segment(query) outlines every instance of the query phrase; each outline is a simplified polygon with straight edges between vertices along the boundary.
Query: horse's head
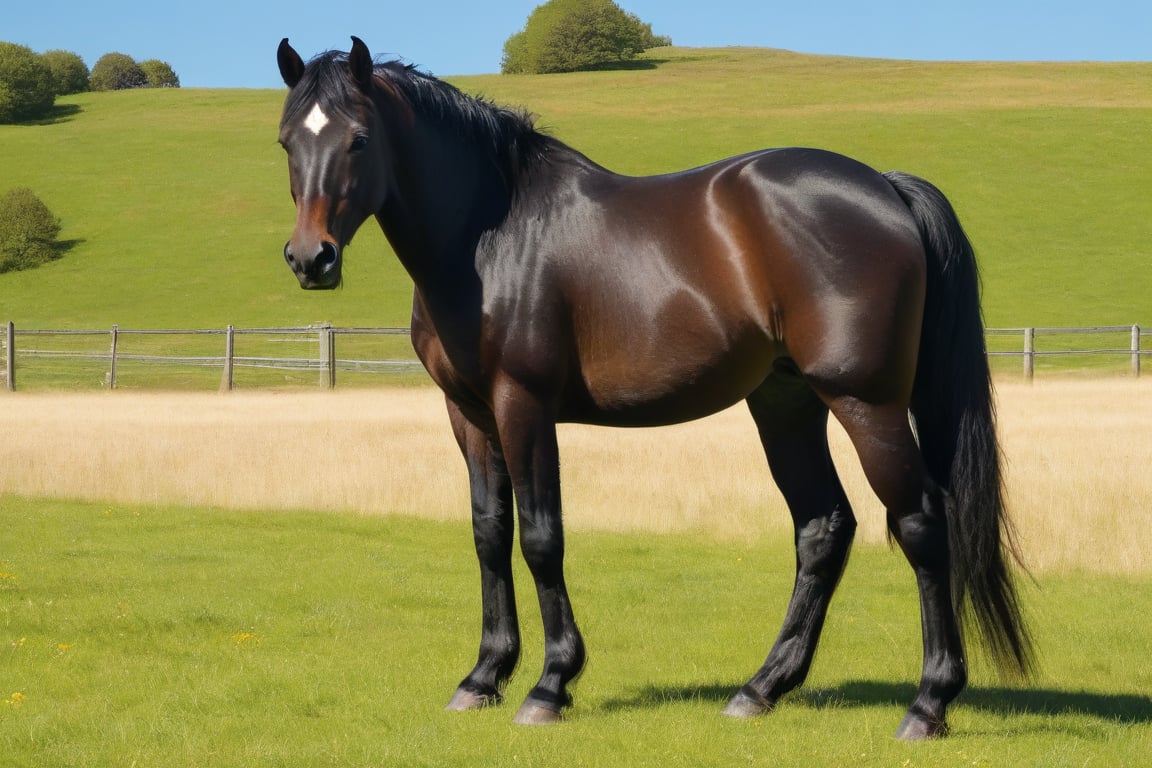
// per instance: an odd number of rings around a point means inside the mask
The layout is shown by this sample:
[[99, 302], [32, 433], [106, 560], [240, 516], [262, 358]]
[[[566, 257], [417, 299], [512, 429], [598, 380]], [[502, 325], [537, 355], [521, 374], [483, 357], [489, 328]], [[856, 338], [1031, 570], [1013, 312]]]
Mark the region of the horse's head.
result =
[[285, 38], [278, 48], [278, 61], [281, 74], [289, 89], [280, 126], [279, 140], [288, 155], [291, 192], [297, 208], [296, 226], [283, 252], [303, 288], [334, 288], [341, 282], [342, 251], [360, 225], [384, 206], [386, 188], [380, 119], [372, 101], [374, 67], [371, 55], [363, 42], [354, 37], [352, 50], [347, 56], [326, 54], [306, 65]]

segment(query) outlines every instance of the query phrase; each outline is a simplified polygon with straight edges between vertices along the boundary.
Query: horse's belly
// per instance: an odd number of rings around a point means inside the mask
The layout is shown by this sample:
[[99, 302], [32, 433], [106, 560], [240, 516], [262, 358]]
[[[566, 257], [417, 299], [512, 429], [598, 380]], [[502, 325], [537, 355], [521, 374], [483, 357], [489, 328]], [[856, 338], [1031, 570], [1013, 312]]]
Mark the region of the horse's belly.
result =
[[745, 398], [765, 381], [771, 370], [773, 362], [783, 351], [762, 337], [739, 340], [730, 346], [719, 346], [707, 353], [692, 348], [690, 343], [680, 345], [670, 344], [658, 350], [634, 356], [620, 355], [584, 366], [561, 412], [561, 420], [609, 426], [656, 426], [693, 420], [718, 412]]

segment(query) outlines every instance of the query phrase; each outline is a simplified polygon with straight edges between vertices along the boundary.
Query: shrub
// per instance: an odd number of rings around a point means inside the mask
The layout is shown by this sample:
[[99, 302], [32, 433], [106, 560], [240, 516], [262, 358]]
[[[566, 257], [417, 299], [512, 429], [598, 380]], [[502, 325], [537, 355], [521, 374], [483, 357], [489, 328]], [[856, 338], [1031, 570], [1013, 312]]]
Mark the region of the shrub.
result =
[[147, 86], [153, 88], [180, 88], [179, 79], [169, 63], [159, 60], [151, 59], [139, 63], [140, 69], [144, 72], [147, 82]]
[[0, 273], [32, 268], [58, 257], [60, 251], [55, 242], [61, 228], [60, 222], [40, 199], [29, 188], [15, 188], [0, 196]]
[[0, 41], [0, 123], [10, 123], [36, 119], [47, 115], [53, 107], [56, 95], [53, 89], [51, 70], [43, 58], [27, 47]]
[[93, 91], [103, 91], [118, 90], [145, 87], [148, 81], [145, 73], [132, 57], [122, 53], [112, 52], [104, 55], [98, 60], [92, 69], [90, 77], [90, 86]]
[[505, 43], [501, 71], [505, 73], [539, 73], [566, 72], [591, 69], [632, 59], [647, 48], [671, 44], [670, 37], [654, 37], [650, 25], [622, 9], [612, 0], [551, 0], [535, 9], [529, 17], [523, 30], [511, 36]]
[[51, 72], [54, 92], [58, 96], [84, 92], [89, 89], [90, 70], [78, 54], [63, 50], [49, 50], [43, 54], [43, 59], [48, 65]]

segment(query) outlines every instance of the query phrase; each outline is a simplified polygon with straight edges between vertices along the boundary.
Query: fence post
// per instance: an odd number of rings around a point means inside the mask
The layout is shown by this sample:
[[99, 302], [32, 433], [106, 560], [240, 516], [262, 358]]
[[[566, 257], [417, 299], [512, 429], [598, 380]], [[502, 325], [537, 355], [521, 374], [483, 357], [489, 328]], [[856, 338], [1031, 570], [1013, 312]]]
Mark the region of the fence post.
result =
[[1024, 340], [1023, 363], [1025, 379], [1029, 382], [1033, 381], [1034, 371], [1035, 337], [1035, 328], [1024, 328]]
[[117, 382], [117, 358], [118, 336], [118, 324], [113, 324], [111, 332], [110, 364], [109, 379], [109, 388], [115, 390]]
[[221, 384], [221, 391], [232, 391], [234, 386], [234, 325], [228, 324], [226, 331], [226, 345], [223, 374]]
[[329, 389], [335, 388], [336, 379], [335, 352], [335, 338], [331, 324], [327, 323], [321, 325], [319, 335], [321, 371], [320, 385]]
[[1131, 364], [1133, 376], [1139, 379], [1141, 372], [1141, 348], [1140, 337], [1141, 331], [1139, 325], [1134, 324], [1131, 329]]
[[6, 327], [6, 386], [8, 391], [15, 391], [15, 338], [14, 323], [8, 320]]

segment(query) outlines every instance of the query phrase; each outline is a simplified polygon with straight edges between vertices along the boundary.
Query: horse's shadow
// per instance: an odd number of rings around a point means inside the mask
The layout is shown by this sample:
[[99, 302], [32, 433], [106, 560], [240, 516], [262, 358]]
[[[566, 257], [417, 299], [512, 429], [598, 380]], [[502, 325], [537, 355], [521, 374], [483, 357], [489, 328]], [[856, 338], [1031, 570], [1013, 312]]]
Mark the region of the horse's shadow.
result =
[[[974, 687], [967, 688], [955, 703], [1003, 716], [1023, 714], [1048, 715], [1082, 714], [1117, 722], [1140, 724], [1152, 722], [1152, 697], [1132, 694], [1112, 694], [1084, 691], [1068, 691], [1045, 688]], [[783, 700], [816, 709], [888, 705], [906, 706], [916, 695], [916, 686], [911, 684], [868, 681], [847, 681], [831, 687], [802, 688]], [[632, 695], [609, 700], [602, 705], [608, 712], [649, 708], [670, 703], [699, 701], [723, 704], [739, 689], [740, 683], [678, 686], [646, 686], [635, 691]]]

